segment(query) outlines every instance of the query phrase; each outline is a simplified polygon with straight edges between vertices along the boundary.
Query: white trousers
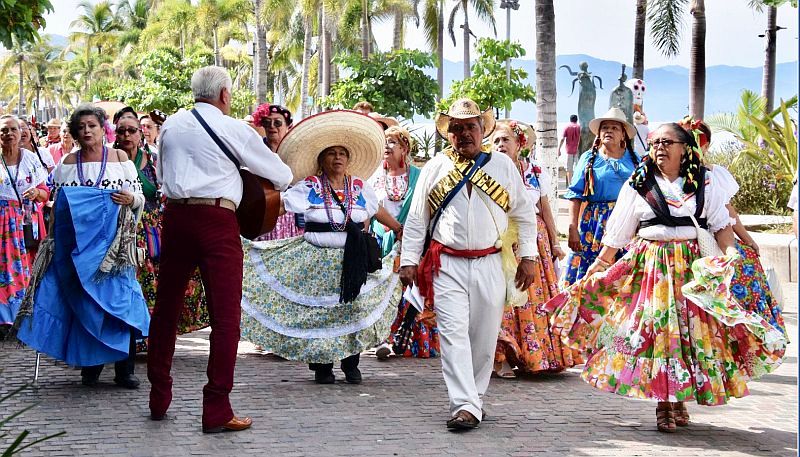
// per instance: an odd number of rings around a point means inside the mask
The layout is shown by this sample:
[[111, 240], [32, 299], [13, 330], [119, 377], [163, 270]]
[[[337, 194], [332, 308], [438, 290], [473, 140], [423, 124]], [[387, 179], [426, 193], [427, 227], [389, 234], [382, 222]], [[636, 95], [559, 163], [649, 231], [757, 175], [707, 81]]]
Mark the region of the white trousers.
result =
[[506, 283], [502, 270], [500, 253], [476, 259], [460, 258], [442, 254], [439, 274], [433, 280], [435, 310], [440, 339], [443, 373], [450, 401], [450, 414], [454, 415], [461, 410], [466, 410], [480, 420], [482, 416], [482, 396], [488, 388], [506, 295]]

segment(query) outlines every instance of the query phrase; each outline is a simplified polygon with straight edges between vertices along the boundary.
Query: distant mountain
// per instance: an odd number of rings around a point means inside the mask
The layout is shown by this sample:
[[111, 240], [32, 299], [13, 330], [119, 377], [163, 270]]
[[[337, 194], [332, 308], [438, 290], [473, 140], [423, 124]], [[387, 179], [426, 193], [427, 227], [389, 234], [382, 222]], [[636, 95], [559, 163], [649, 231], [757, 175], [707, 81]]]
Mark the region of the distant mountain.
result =
[[52, 46], [60, 48], [64, 48], [68, 43], [69, 42], [67, 37], [62, 35], [54, 34], [48, 34], [48, 35], [50, 39], [50, 43]]
[[[644, 79], [647, 88], [643, 108], [650, 119], [656, 121], [678, 120], [687, 114], [689, 97], [688, 68], [672, 65], [662, 67], [646, 69]], [[720, 65], [707, 67], [706, 86], [706, 116], [719, 112], [735, 112], [742, 89], [749, 89], [759, 93], [761, 89], [762, 68], [733, 67]], [[607, 111], [610, 93], [618, 84], [622, 63], [598, 59], [587, 55], [561, 55], [556, 57], [556, 66], [569, 65], [576, 72], [580, 61], [586, 61], [589, 65], [588, 70], [603, 80], [603, 89], [597, 88], [595, 111], [598, 116]], [[570, 114], [577, 113], [578, 89], [571, 95], [573, 77], [564, 69], [558, 69], [556, 74], [557, 82], [557, 110], [559, 122], [566, 122]], [[776, 100], [788, 98], [798, 93], [798, 62], [777, 64], [776, 73]], [[513, 104], [511, 116], [522, 120], [534, 121], [536, 116], [535, 103], [519, 103]], [[448, 93], [451, 82], [464, 74], [462, 62], [454, 62], [445, 60], [445, 92]], [[535, 87], [535, 76], [536, 62], [532, 60], [515, 60], [511, 64], [528, 72], [528, 83]], [[631, 79], [631, 68], [629, 64], [626, 68], [626, 73]], [[435, 68], [429, 72], [435, 79]]]

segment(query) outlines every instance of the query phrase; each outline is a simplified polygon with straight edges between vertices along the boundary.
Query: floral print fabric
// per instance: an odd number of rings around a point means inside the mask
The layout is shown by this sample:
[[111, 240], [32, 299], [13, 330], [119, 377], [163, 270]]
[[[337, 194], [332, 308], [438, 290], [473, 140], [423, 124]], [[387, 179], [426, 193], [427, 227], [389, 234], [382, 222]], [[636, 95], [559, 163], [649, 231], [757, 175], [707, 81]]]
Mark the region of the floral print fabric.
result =
[[0, 200], [0, 325], [12, 325], [24, 297], [27, 286], [30, 279], [30, 264], [24, 243], [23, 224], [23, 210], [17, 201]]
[[349, 303], [339, 303], [339, 287], [344, 249], [316, 247], [300, 237], [288, 239], [253, 243], [243, 239], [244, 263], [241, 337], [261, 346], [266, 350], [287, 359], [311, 363], [331, 363], [361, 352], [385, 340], [388, 335], [401, 295], [401, 287], [397, 275], [392, 272], [393, 256], [385, 256], [381, 270], [369, 275], [357, 299]]
[[[395, 354], [407, 357], [428, 358], [440, 356], [439, 330], [436, 325], [435, 316], [432, 316], [427, 313], [418, 313], [412, 328], [412, 336], [407, 349], [403, 354]], [[392, 346], [395, 342], [395, 336], [399, 330], [402, 324], [407, 311], [410, 305], [407, 301], [403, 299], [398, 306], [397, 314], [391, 326], [391, 332], [387, 341]]]
[[535, 273], [534, 280], [528, 290], [529, 301], [521, 307], [514, 307], [509, 304], [505, 306], [495, 357], [495, 370], [505, 361], [522, 371], [532, 373], [543, 371], [556, 372], [584, 362], [579, 352], [564, 345], [557, 336], [552, 335], [549, 328], [549, 315], [537, 309], [558, 293], [557, 278], [549, 238], [545, 224], [541, 216], [537, 216], [537, 240], [539, 256], [535, 260]]
[[629, 397], [671, 402], [693, 400], [702, 405], [721, 405], [730, 399], [749, 395], [746, 382], [774, 369], [780, 364], [786, 341], [781, 333], [759, 316], [745, 310], [730, 298], [728, 287], [736, 260], [726, 257], [698, 259], [700, 255], [696, 241], [650, 241], [638, 239], [632, 242], [626, 255], [606, 271], [581, 280], [546, 304], [545, 309], [554, 310], [550, 328], [575, 349], [594, 351], [584, 367], [582, 378], [597, 389]]
[[768, 281], [758, 256], [754, 249], [746, 245], [737, 242], [737, 248], [742, 258], [742, 262], [735, 264], [735, 272], [731, 284], [731, 292], [734, 298], [746, 309], [760, 315], [768, 322], [786, 335], [786, 330], [780, 304], [775, 299], [770, 289]]
[[[610, 216], [616, 202], [590, 202], [583, 211], [579, 226], [580, 241], [582, 246], [581, 252], [571, 252], [567, 258], [567, 265], [561, 283], [561, 289], [566, 288], [582, 278], [599, 253], [602, 246], [601, 242], [605, 231], [606, 222]], [[621, 251], [617, 258], [623, 256]]]

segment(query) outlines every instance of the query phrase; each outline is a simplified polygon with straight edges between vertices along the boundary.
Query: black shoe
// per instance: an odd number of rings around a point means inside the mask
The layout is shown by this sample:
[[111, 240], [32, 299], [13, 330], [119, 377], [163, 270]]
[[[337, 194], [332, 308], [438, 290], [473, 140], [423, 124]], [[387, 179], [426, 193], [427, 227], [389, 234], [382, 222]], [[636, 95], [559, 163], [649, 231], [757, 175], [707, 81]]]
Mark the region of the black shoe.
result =
[[333, 373], [332, 369], [321, 369], [315, 371], [315, 382], [318, 384], [335, 384], [335, 377]]
[[98, 381], [103, 369], [103, 365], [99, 365], [97, 366], [92, 366], [82, 367], [81, 369], [82, 385], [89, 387], [95, 387], [98, 383]]
[[343, 370], [345, 375], [345, 379], [347, 383], [354, 384], [360, 384], [362, 381], [362, 375], [360, 370], [356, 367], [346, 370]]
[[140, 380], [136, 376], [132, 374], [128, 374], [123, 376], [114, 378], [114, 383], [119, 386], [129, 389], [137, 389], [140, 384]]

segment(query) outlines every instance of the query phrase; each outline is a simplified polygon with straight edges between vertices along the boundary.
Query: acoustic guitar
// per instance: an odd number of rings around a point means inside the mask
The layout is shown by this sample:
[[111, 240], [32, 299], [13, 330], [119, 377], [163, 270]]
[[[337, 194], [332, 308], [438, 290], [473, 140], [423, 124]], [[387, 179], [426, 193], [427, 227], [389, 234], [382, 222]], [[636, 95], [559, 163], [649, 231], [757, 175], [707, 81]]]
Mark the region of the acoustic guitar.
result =
[[280, 193], [269, 180], [256, 175], [241, 167], [239, 171], [243, 184], [243, 192], [242, 199], [236, 211], [241, 236], [247, 239], [252, 240], [274, 229], [278, 218], [280, 207]]

